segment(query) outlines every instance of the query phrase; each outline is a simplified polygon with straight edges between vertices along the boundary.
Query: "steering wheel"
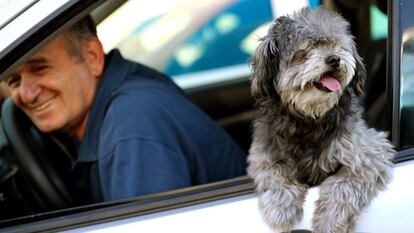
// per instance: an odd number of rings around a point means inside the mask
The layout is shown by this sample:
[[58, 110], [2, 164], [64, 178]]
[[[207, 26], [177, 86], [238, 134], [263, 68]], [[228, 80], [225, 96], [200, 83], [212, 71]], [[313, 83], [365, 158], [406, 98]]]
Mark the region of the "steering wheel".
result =
[[63, 155], [56, 154], [58, 150], [50, 150], [51, 147], [57, 148], [56, 144], [51, 146], [53, 142], [49, 136], [40, 132], [23, 112], [15, 106], [9, 97], [2, 105], [1, 113], [4, 132], [7, 138], [12, 150], [21, 169], [25, 174], [33, 186], [37, 195], [41, 200], [43, 206], [48, 210], [66, 208], [74, 205], [75, 201], [63, 179], [60, 172], [55, 167], [50, 160], [51, 157], [59, 158]]

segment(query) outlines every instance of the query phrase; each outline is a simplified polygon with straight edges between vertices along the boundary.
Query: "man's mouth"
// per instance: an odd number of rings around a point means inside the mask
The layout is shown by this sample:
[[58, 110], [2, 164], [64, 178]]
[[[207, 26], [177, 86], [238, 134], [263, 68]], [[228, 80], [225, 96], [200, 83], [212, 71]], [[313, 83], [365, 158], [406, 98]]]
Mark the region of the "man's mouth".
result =
[[40, 112], [49, 107], [54, 101], [56, 97], [53, 97], [43, 103], [37, 106], [30, 107], [36, 112]]
[[315, 87], [322, 91], [331, 92], [335, 92], [340, 90], [341, 89], [341, 85], [339, 81], [336, 78], [329, 74], [324, 74], [319, 80], [314, 82]]

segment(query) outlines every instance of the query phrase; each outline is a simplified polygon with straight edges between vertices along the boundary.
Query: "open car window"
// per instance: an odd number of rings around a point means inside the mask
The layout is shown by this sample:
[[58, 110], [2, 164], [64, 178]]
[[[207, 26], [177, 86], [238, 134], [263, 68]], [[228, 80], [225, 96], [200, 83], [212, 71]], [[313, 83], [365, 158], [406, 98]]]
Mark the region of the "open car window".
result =
[[[268, 26], [274, 18], [304, 6], [317, 7], [321, 1], [309, 0], [292, 1], [240, 0], [213, 0], [209, 1], [193, 0], [181, 0], [169, 1], [161, 0], [145, 1], [141, 0], [119, 1], [110, 1], [103, 3], [116, 5], [116, 9], [109, 7], [109, 13], [99, 8], [91, 13], [98, 23], [98, 32], [106, 52], [118, 48], [126, 58], [134, 60], [166, 73], [181, 87], [186, 91], [191, 100], [228, 132], [246, 153], [250, 145], [251, 121], [254, 116], [254, 104], [250, 95], [249, 82], [250, 73], [249, 60], [258, 43], [258, 39], [265, 34]], [[163, 217], [166, 228], [175, 223], [186, 224], [186, 218], [179, 219], [181, 207], [191, 215], [193, 210], [201, 210], [194, 221], [203, 225], [205, 216], [221, 212], [226, 214], [212, 219], [224, 221], [235, 209], [241, 214], [239, 219], [235, 216], [234, 225], [243, 217], [244, 210], [250, 212], [250, 217], [240, 221], [247, 222], [251, 219], [251, 228], [246, 228], [240, 223], [240, 232], [252, 232], [256, 229], [263, 229], [265, 233], [267, 228], [262, 225], [258, 228], [253, 224], [262, 224], [256, 206], [254, 188], [247, 176], [234, 179], [185, 189], [116, 201], [50, 211], [41, 211], [11, 219], [4, 218], [0, 219], [0, 228], [4, 227], [5, 231], [58, 231], [85, 226], [85, 230], [95, 230], [94, 226], [87, 226], [99, 224], [102, 231], [119, 230], [133, 230], [140, 227], [134, 221], [146, 224], [145, 220], [153, 218], [144, 229], [151, 230], [151, 224], [163, 224], [156, 220]], [[407, 160], [413, 157], [411, 149], [414, 144], [414, 127], [412, 123], [414, 100], [414, 84], [411, 64], [414, 60], [412, 21], [407, 23], [403, 34], [401, 69], [401, 85], [395, 86], [402, 92], [397, 101], [402, 104], [398, 109], [399, 125], [392, 135], [398, 134], [401, 148], [410, 150], [399, 154]], [[389, 129], [383, 120], [394, 120], [386, 114], [384, 106], [377, 105], [376, 99], [382, 98], [383, 104], [388, 100], [384, 92], [385, 88], [385, 54], [387, 34], [387, 16], [372, 4], [370, 10], [370, 39], [373, 43], [370, 51], [375, 51], [372, 57], [367, 56], [364, 60], [369, 67], [374, 67], [382, 79], [375, 79], [373, 87], [381, 86], [381, 93], [375, 93], [375, 99], [367, 99], [368, 107], [375, 106], [369, 113], [370, 124], [380, 129]], [[40, 28], [30, 27], [31, 32], [24, 36], [24, 40], [15, 42], [24, 44], [11, 54], [5, 50], [0, 51], [0, 59], [7, 55], [0, 65], [2, 74], [5, 66], [13, 65], [36, 46], [40, 46], [45, 38], [75, 21], [91, 11], [84, 6], [76, 6], [63, 17], [53, 16], [47, 27], [51, 30], [43, 30], [44, 24], [35, 24]], [[3, 28], [16, 14], [7, 13], [0, 22]], [[23, 10], [43, 0], [27, 1], [19, 8]], [[211, 205], [217, 206], [216, 212], [208, 212], [210, 200], [215, 202]], [[6, 4], [18, 4], [13, 1], [0, 1], [0, 8]], [[376, 205], [377, 214], [388, 206]], [[9, 167], [8, 174], [15, 174], [17, 167]], [[131, 228], [116, 228], [116, 225], [130, 224]], [[4, 203], [4, 191], [0, 192], [0, 204]], [[46, 14], [59, 14], [65, 11], [54, 10]], [[7, 89], [3, 90], [0, 83], [0, 92], [7, 97]], [[404, 177], [412, 174], [408, 169], [404, 169]], [[18, 210], [23, 210], [22, 206], [6, 206]], [[310, 199], [317, 197], [317, 192], [313, 190]], [[88, 1], [87, 5], [92, 5], [102, 1]], [[221, 204], [226, 207], [229, 212], [222, 211]], [[2, 180], [0, 176], [0, 188], [4, 188]], [[393, 195], [398, 194], [397, 189], [393, 190]], [[305, 221], [310, 221], [309, 212]], [[247, 207], [238, 203], [248, 203]], [[193, 231], [187, 227], [188, 233]], [[234, 228], [225, 228], [230, 231]]]

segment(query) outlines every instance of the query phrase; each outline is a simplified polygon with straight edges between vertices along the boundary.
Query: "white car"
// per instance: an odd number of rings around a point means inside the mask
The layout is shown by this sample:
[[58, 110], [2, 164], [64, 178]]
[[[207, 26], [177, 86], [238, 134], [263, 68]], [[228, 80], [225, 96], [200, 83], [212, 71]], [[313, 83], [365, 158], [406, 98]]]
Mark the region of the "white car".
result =
[[[358, 220], [356, 232], [389, 233], [414, 233], [414, 223], [411, 219], [411, 213], [414, 208], [414, 188], [410, 184], [414, 174], [414, 73], [412, 69], [414, 60], [414, 1], [408, 0], [380, 1], [336, 0], [297, 0], [293, 1], [263, 0], [151, 0], [107, 0], [2, 0], [0, 4], [0, 76], [1, 80], [57, 34], [87, 14], [91, 15], [98, 24], [98, 32], [106, 51], [117, 47], [125, 57], [141, 62], [170, 75], [197, 105], [221, 125], [247, 154], [250, 144], [250, 125], [254, 115], [254, 106], [249, 87], [250, 70], [248, 60], [258, 43], [258, 38], [266, 32], [268, 26], [274, 18], [305, 6], [316, 7], [321, 4], [338, 11], [351, 21], [351, 28], [368, 71], [367, 96], [364, 100], [368, 123], [373, 127], [390, 132], [390, 138], [398, 152], [395, 160], [393, 179], [387, 189], [379, 194]], [[25, 116], [14, 107], [10, 100], [6, 100], [2, 106], [0, 134], [0, 232], [210, 232], [272, 232], [261, 219], [253, 182], [246, 176], [203, 185], [116, 201], [87, 205], [74, 206], [72, 194], [77, 190], [68, 190], [62, 177], [64, 158], [57, 157], [59, 149], [47, 136], [35, 130]], [[314, 202], [318, 197], [318, 187], [313, 187], [306, 197], [304, 217], [292, 232], [298, 233], [311, 232], [311, 221]], [[0, 84], [0, 95], [7, 96], [7, 89]]]

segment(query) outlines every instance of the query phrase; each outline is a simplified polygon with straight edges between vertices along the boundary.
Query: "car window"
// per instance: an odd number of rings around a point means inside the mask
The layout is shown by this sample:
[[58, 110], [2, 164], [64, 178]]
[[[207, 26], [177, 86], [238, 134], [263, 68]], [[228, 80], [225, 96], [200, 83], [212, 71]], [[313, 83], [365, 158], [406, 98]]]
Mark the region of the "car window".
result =
[[400, 34], [399, 41], [401, 48], [401, 52], [400, 57], [401, 61], [400, 68], [401, 75], [400, 84], [400, 134], [399, 136], [401, 148], [408, 148], [414, 146], [414, 73], [414, 65], [413, 67], [414, 59], [414, 19], [409, 9], [413, 9], [414, 5], [414, 2], [410, 1], [404, 1], [404, 7], [400, 7]]
[[409, 26], [403, 31], [402, 38], [401, 73], [401, 80], [400, 89], [401, 93], [400, 98], [401, 120], [400, 124], [401, 124], [400, 130], [401, 130], [400, 140], [401, 146], [405, 148], [410, 147], [414, 145], [414, 78], [414, 26], [414, 22], [411, 20], [411, 26]]
[[[292, 4], [285, 1], [251, 0], [234, 1], [230, 0], [212, 0], [208, 1], [194, 0], [188, 0], [162, 1], [156, 0], [144, 3], [140, 1], [129, 1], [122, 6], [105, 20], [98, 25], [98, 33], [107, 51], [117, 47], [125, 57], [145, 64], [169, 75], [184, 89], [200, 85], [208, 85], [209, 81], [216, 82], [229, 79], [228, 75], [219, 75], [223, 73], [230, 74], [234, 72], [238, 77], [242, 73], [248, 74], [250, 71], [247, 64], [258, 43], [258, 39], [266, 33], [274, 15], [286, 13], [305, 6], [318, 6], [320, 1], [296, 1]], [[212, 75], [205, 75], [205, 71], [220, 70]], [[114, 32], [114, 25], [123, 25]], [[190, 78], [189, 73], [193, 74]]]

